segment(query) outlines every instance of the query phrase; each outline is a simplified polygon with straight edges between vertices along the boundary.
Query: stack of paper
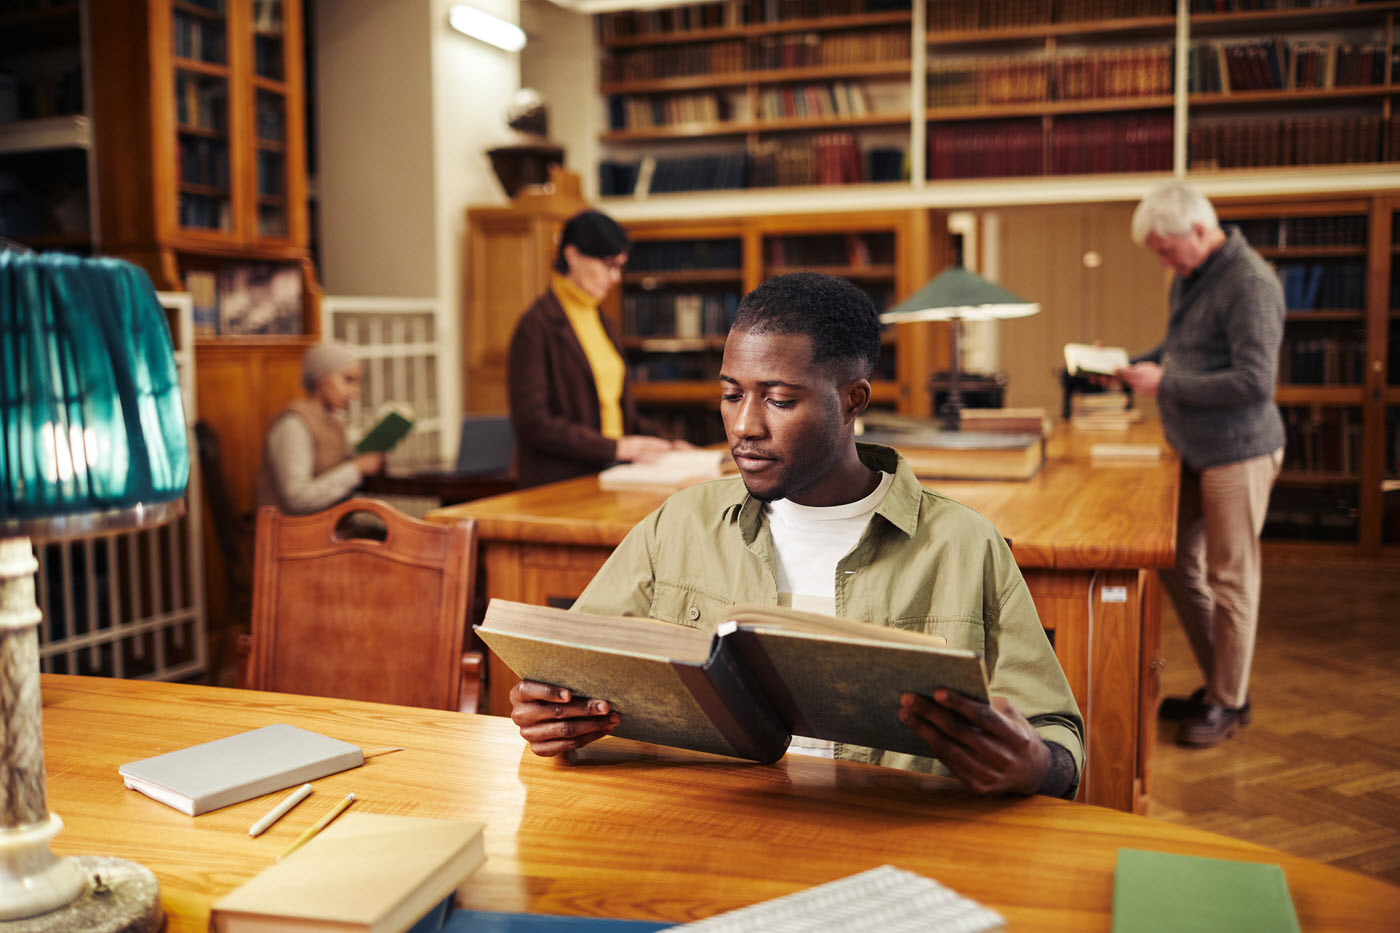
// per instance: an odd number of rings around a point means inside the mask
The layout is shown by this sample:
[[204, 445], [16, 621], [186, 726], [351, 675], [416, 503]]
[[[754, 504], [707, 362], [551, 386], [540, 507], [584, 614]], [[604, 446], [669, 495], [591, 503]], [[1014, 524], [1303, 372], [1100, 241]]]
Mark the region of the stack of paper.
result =
[[599, 484], [601, 489], [621, 489], [643, 487], [677, 489], [694, 482], [721, 477], [725, 452], [720, 450], [671, 450], [654, 461], [625, 463], [608, 468], [599, 474]]
[[954, 931], [968, 933], [1001, 929], [1006, 922], [999, 914], [926, 877], [887, 865], [788, 895], [671, 929], [699, 933], [743, 933], [780, 930], [784, 933], [826, 933], [833, 930], [877, 930], [881, 933], [927, 933], [931, 931]]

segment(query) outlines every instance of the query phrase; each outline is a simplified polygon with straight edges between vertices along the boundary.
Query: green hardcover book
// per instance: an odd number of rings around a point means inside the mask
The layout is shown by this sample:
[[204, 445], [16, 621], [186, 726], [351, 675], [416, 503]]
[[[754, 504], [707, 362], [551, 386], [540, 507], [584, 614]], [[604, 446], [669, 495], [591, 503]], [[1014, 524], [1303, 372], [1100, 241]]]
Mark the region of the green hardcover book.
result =
[[1283, 933], [1296, 933], [1300, 930], [1282, 868], [1277, 864], [1244, 862], [1120, 848], [1115, 872], [1112, 933]]
[[359, 453], [385, 453], [392, 449], [413, 427], [414, 421], [407, 409], [391, 408], [385, 412], [380, 421], [363, 436], [354, 449]]
[[928, 695], [941, 686], [986, 701], [986, 675], [981, 657], [973, 652], [945, 648], [942, 638], [772, 606], [733, 606], [714, 634], [653, 619], [591, 615], [494, 599], [478, 632], [504, 663], [522, 679], [564, 686], [578, 696], [605, 698], [624, 718], [614, 735], [653, 743], [769, 762], [783, 756], [792, 734], [927, 756], [927, 745], [898, 719], [899, 696], [906, 691]]

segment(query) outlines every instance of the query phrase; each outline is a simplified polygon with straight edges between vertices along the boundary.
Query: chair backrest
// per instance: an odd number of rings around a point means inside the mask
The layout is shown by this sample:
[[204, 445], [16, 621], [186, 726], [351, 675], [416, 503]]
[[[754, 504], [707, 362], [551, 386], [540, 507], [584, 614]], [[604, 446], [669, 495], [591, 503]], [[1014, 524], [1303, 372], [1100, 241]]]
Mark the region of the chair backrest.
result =
[[504, 473], [511, 467], [514, 453], [513, 427], [507, 415], [468, 415], [463, 418], [455, 473], [468, 475]]
[[[475, 522], [440, 525], [414, 520], [381, 501], [356, 498], [311, 515], [288, 516], [269, 506], [258, 511], [251, 644], [246, 686], [257, 689], [452, 710], [459, 709], [466, 623], [475, 571]], [[337, 531], [344, 519], [363, 512], [383, 523], [383, 539], [341, 537]]]

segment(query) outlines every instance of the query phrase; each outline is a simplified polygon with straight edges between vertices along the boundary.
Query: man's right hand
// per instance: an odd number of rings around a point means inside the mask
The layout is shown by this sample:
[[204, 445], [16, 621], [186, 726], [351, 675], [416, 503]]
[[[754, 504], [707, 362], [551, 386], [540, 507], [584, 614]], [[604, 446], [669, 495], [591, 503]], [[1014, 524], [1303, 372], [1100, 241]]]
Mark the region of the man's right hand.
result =
[[512, 706], [511, 718], [535, 754], [546, 757], [553, 757], [585, 746], [610, 733], [621, 721], [621, 715], [611, 711], [608, 702], [598, 699], [574, 698], [567, 689], [539, 682], [521, 681], [512, 688], [509, 695]]

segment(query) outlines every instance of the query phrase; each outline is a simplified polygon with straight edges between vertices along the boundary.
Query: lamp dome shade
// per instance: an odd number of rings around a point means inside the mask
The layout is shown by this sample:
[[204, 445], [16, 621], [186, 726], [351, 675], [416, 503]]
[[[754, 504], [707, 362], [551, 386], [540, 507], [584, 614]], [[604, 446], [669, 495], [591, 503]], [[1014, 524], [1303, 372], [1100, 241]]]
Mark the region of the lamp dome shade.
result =
[[888, 324], [921, 321], [942, 321], [958, 318], [969, 321], [1002, 319], [1032, 315], [1039, 311], [1038, 303], [1028, 302], [1002, 287], [989, 281], [958, 264], [947, 269], [910, 296], [881, 315], [882, 322]]
[[133, 264], [113, 259], [84, 259], [58, 254], [0, 252], [0, 534], [58, 534], [69, 528], [138, 525], [179, 513], [190, 470], [186, 423], [168, 323], [147, 274]]

